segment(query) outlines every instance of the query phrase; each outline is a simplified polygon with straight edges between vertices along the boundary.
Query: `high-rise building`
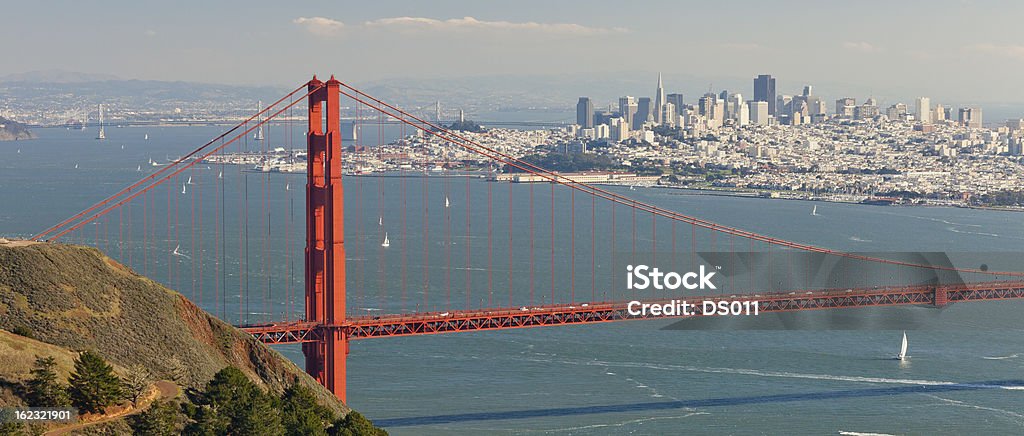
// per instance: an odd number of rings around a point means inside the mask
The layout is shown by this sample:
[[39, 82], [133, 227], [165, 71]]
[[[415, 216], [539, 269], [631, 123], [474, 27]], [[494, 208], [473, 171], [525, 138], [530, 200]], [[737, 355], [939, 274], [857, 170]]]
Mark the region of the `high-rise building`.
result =
[[668, 101], [662, 108], [662, 114], [661, 119], [663, 120], [662, 124], [674, 127], [678, 117], [678, 115], [674, 104]]
[[659, 73], [658, 77], [658, 81], [654, 103], [653, 111], [654, 119], [655, 123], [662, 123], [663, 121], [661, 116], [663, 111], [661, 110], [666, 102], [661, 73]]
[[698, 113], [706, 118], [712, 118], [715, 104], [717, 99], [715, 95], [710, 93], [706, 94], [698, 100]]
[[619, 142], [626, 140], [629, 135], [629, 125], [624, 118], [614, 118], [610, 120], [610, 139]]
[[803, 94], [801, 94], [805, 97], [810, 97], [812, 94], [812, 85], [805, 85], [803, 89]]
[[915, 116], [917, 120], [923, 123], [931, 123], [931, 116], [930, 99], [927, 97], [918, 97], [915, 102]]
[[835, 112], [836, 116], [844, 118], [852, 118], [854, 114], [854, 108], [856, 105], [854, 98], [847, 97], [836, 100], [835, 105]]
[[[770, 75], [758, 75], [754, 80], [754, 88], [753, 101], [762, 101], [768, 103], [768, 112], [772, 115], [777, 115], [776, 98], [776, 79]], [[751, 110], [752, 116], [754, 111]]]
[[635, 98], [630, 96], [619, 97], [619, 109], [620, 115], [624, 120], [627, 125], [632, 125], [634, 116], [637, 112], [637, 104]]
[[[776, 99], [776, 103], [774, 107], [774, 112], [769, 108], [769, 112], [776, 117], [780, 124], [784, 124], [781, 122], [791, 114], [792, 108], [793, 97], [789, 95], [777, 95]], [[769, 106], [771, 107], [771, 102], [769, 102]]]
[[908, 106], [904, 103], [895, 103], [888, 108], [886, 114], [890, 121], [906, 121], [909, 113]]
[[982, 127], [982, 109], [979, 107], [968, 107], [966, 108], [960, 108], [958, 120], [960, 124], [967, 127], [978, 128]]
[[638, 109], [633, 121], [632, 126], [633, 130], [641, 130], [645, 123], [653, 120], [653, 108], [651, 99], [647, 97], [641, 97], [638, 101]]
[[749, 106], [741, 101], [737, 112], [736, 119], [738, 125], [743, 126], [750, 124], [750, 113]]
[[736, 93], [728, 96], [726, 107], [726, 118], [731, 119], [738, 120], [740, 115], [741, 108], [744, 104], [742, 94]]
[[672, 103], [675, 107], [676, 111], [676, 115], [680, 115], [685, 111], [685, 106], [683, 94], [677, 93], [673, 93], [666, 96], [667, 103]]
[[592, 101], [587, 97], [580, 97], [577, 104], [577, 124], [585, 129], [594, 127], [594, 113]]
[[761, 125], [768, 125], [770, 112], [768, 102], [764, 101], [748, 101], [749, 109], [749, 119], [752, 124]]
[[932, 119], [933, 122], [942, 122], [948, 119], [946, 112], [947, 109], [942, 106], [941, 104], [937, 104], [933, 110]]
[[875, 104], [869, 104], [873, 102], [873, 99], [869, 99], [865, 104], [858, 106], [854, 107], [854, 119], [859, 120], [868, 120], [876, 118], [880, 113], [878, 106]]

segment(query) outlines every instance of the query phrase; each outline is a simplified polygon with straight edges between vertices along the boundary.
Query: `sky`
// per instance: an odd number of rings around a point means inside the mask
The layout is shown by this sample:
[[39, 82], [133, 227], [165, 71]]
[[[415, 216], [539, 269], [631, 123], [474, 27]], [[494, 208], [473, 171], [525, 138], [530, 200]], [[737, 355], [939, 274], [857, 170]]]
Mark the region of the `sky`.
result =
[[730, 82], [768, 73], [778, 77], [780, 93], [797, 93], [806, 82], [821, 90], [832, 86], [862, 93], [905, 96], [928, 95], [935, 100], [1024, 103], [1024, 87], [1016, 86], [1024, 63], [1024, 32], [1020, 31], [1024, 2], [968, 0], [823, 2], [819, 1], [603, 1], [526, 0], [506, 1], [455, 0], [447, 1], [175, 1], [153, 2], [113, 0], [104, 2], [15, 0], [4, 2], [4, 25], [0, 27], [0, 39], [4, 45], [0, 76], [37, 70], [62, 70], [115, 75], [124, 78], [289, 86], [305, 81], [314, 73], [335, 74], [353, 83], [491, 76], [551, 75], [588, 77], [664, 73], [669, 77], [698, 77]]

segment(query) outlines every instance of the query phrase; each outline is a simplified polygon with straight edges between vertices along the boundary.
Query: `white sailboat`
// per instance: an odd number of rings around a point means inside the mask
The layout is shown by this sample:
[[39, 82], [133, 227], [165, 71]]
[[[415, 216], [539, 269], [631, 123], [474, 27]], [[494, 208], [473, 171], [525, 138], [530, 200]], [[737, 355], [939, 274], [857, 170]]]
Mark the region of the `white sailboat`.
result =
[[223, 171], [220, 171], [218, 175], [218, 179], [222, 179], [223, 177]]
[[380, 216], [378, 221], [378, 225], [381, 226], [382, 226], [382, 216]]
[[450, 206], [449, 198], [446, 195], [445, 202], [445, 208], [449, 208]]
[[286, 191], [290, 191], [290, 183], [286, 183]]
[[78, 167], [80, 166], [76, 163], [74, 167], [76, 169], [80, 168]]
[[179, 251], [180, 247], [179, 243], [172, 252], [173, 255], [178, 256], [184, 257], [187, 259], [192, 259], [187, 255]]
[[185, 194], [186, 194], [186, 186], [183, 182], [182, 188], [182, 192], [180, 193]]
[[141, 165], [139, 165], [137, 169], [138, 172], [141, 172]]
[[818, 216], [817, 211], [816, 213], [817, 207], [815, 204], [812, 209], [812, 216]]
[[385, 237], [381, 245], [382, 247], [386, 248], [390, 246], [390, 242], [388, 237], [388, 233], [386, 231], [385, 233]]
[[149, 138], [148, 134], [147, 132], [144, 136], [144, 140], [148, 140]]
[[193, 177], [189, 176], [187, 181], [186, 184], [189, 185], [193, 185], [192, 178]]
[[907, 356], [908, 342], [905, 330], [903, 333], [901, 349], [899, 353], [896, 357], [897, 360], [904, 360], [910, 356]]

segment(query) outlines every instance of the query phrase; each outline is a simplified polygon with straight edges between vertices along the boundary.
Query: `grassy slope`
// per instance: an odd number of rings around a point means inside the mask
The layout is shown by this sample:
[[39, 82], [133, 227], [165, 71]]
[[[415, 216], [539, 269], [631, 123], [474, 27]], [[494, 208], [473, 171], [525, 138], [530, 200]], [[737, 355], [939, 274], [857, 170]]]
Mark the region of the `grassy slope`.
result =
[[[192, 388], [200, 388], [219, 370], [229, 365], [237, 366], [259, 385], [278, 394], [295, 381], [310, 386], [324, 404], [338, 412], [347, 412], [347, 408], [294, 364], [248, 335], [204, 312], [182, 296], [112, 260], [93, 248], [60, 244], [36, 244], [18, 247], [0, 244], [0, 329], [11, 331], [15, 326], [27, 326], [40, 341], [76, 351], [89, 349], [97, 351], [114, 364], [123, 367], [138, 364], [148, 367], [160, 378], [171, 379], [174, 359], [180, 361], [185, 371], [181, 384]], [[22, 348], [16, 353], [22, 361], [35, 361], [34, 348]], [[15, 377], [0, 367], [0, 378]], [[69, 368], [66, 355], [60, 366], [64, 372]]]

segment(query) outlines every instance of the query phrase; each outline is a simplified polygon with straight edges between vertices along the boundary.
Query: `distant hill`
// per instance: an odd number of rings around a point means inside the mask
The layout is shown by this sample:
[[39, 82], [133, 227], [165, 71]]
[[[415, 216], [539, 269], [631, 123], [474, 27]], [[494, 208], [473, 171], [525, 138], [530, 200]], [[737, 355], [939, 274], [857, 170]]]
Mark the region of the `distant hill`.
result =
[[6, 141], [26, 139], [34, 139], [36, 136], [23, 125], [12, 120], [0, 116], [0, 141]]
[[66, 373], [70, 367], [70, 359], [80, 351], [94, 350], [116, 367], [125, 368], [140, 365], [149, 369], [159, 378], [178, 381], [185, 389], [200, 389], [220, 370], [228, 366], [235, 366], [260, 387], [278, 395], [296, 382], [311, 388], [318, 402], [337, 413], [347, 413], [349, 409], [293, 363], [250, 336], [210, 315], [180, 295], [116, 262], [94, 248], [50, 243], [14, 244], [0, 241], [0, 329], [32, 336], [36, 340], [14, 340], [15, 335], [0, 334], [0, 407], [18, 403], [15, 386], [24, 379], [35, 356], [55, 356], [58, 360], [58, 372]]
[[62, 70], [52, 69], [50, 70], [39, 70], [0, 76], [0, 82], [19, 82], [42, 83], [71, 83], [97, 81], [120, 80], [120, 78], [114, 75], [76, 72]]

